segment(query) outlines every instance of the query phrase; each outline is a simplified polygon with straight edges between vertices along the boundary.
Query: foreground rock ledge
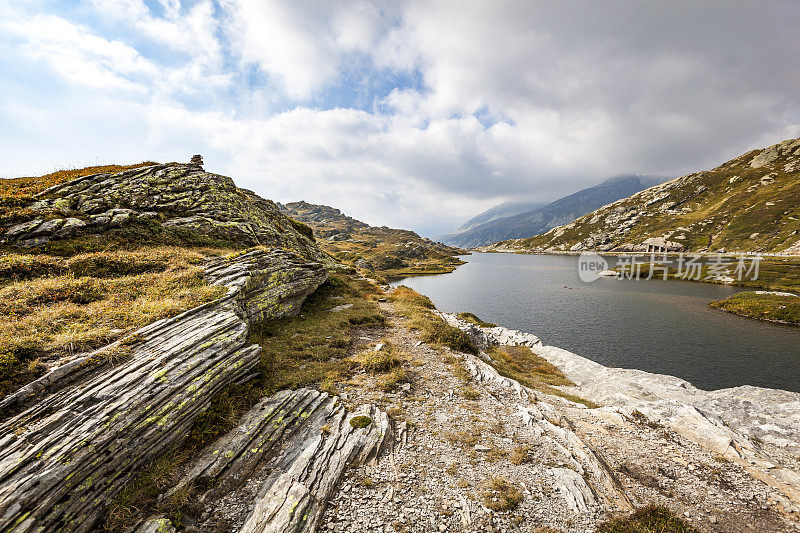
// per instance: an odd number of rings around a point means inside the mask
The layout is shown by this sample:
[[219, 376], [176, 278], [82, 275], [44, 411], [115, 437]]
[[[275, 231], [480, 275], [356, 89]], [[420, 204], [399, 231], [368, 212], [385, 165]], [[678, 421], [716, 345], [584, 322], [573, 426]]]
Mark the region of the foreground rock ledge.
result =
[[93, 369], [76, 384], [68, 372], [45, 376], [12, 400], [21, 405], [45, 395], [41, 401], [0, 425], [0, 530], [16, 532], [93, 531], [104, 507], [142, 466], [183, 441], [196, 418], [207, 408], [214, 394], [231, 383], [247, 378], [257, 361], [260, 347], [246, 344], [249, 322], [297, 313], [304, 299], [327, 279], [327, 272], [320, 263], [308, 262], [281, 250], [256, 250], [210, 263], [208, 279], [229, 289], [226, 296], [175, 317], [144, 327], [128, 338], [124, 362], [117, 365], [93, 362], [112, 360], [121, 347], [119, 342], [71, 363], [76, 372], [89, 365]]

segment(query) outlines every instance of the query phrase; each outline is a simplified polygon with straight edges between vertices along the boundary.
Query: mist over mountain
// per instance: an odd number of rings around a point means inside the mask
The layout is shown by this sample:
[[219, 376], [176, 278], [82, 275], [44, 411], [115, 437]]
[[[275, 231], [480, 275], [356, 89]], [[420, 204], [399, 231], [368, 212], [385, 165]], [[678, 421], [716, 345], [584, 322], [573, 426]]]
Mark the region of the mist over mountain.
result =
[[584, 189], [545, 205], [519, 202], [500, 204], [470, 219], [456, 231], [436, 238], [441, 242], [460, 247], [472, 247], [485, 245], [504, 240], [531, 237], [545, 232], [554, 227], [567, 223], [611, 202], [624, 198], [665, 181], [666, 177], [631, 175], [623, 175], [610, 178], [595, 186]]

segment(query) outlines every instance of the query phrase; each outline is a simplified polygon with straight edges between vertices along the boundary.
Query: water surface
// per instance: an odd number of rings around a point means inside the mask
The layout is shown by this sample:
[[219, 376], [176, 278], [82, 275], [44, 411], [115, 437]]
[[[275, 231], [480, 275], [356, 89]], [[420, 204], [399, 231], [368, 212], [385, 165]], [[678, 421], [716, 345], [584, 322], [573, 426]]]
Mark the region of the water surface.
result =
[[477, 253], [463, 258], [469, 262], [450, 274], [410, 278], [400, 282], [430, 297], [439, 309], [449, 312], [471, 311], [484, 320], [538, 335], [545, 344], [558, 346], [608, 366], [630, 368], [679, 376], [706, 390], [749, 384], [800, 392], [800, 328], [767, 323], [733, 315], [709, 308], [707, 302], [724, 298], [744, 289], [726, 286], [684, 281], [599, 279], [590, 283], [580, 282], [576, 256], [501, 254]]

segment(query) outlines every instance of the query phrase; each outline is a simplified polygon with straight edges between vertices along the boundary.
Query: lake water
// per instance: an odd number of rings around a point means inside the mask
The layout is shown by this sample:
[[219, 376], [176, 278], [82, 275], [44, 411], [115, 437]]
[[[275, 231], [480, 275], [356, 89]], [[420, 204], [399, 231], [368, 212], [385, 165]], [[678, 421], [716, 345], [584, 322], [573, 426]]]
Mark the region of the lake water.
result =
[[578, 276], [578, 258], [573, 256], [476, 253], [462, 258], [469, 262], [450, 274], [405, 279], [397, 283], [406, 285], [431, 298], [439, 309], [448, 312], [470, 311], [484, 320], [538, 335], [545, 344], [561, 347], [607, 366], [630, 368], [678, 376], [701, 388], [709, 390], [747, 384], [800, 392], [800, 328], [760, 322], [709, 308], [707, 304], [743, 290], [735, 287], [684, 281], [599, 279], [590, 283], [581, 282]]

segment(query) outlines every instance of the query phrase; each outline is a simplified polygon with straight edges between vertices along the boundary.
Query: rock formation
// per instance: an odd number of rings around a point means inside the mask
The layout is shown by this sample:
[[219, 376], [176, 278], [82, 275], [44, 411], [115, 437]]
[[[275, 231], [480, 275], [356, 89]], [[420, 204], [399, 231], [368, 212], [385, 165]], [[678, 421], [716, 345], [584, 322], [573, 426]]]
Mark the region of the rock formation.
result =
[[[69, 372], [55, 370], [4, 401], [4, 408], [36, 401], [34, 405], [0, 425], [0, 529], [7, 531], [92, 531], [104, 507], [144, 464], [182, 442], [196, 417], [206, 409], [214, 394], [233, 382], [247, 379], [258, 359], [259, 347], [246, 344], [249, 322], [296, 313], [302, 301], [326, 279], [327, 273], [322, 264], [304, 261], [283, 250], [255, 250], [238, 256], [218, 259], [209, 265], [209, 281], [228, 287], [228, 295], [173, 318], [148, 325], [123, 340], [71, 362]], [[72, 372], [81, 374], [78, 382]]]
[[231, 178], [206, 172], [196, 165], [163, 164], [129, 170], [114, 174], [100, 174], [81, 177], [52, 187], [40, 193], [28, 208], [39, 216], [8, 228], [2, 237], [2, 243], [31, 247], [86, 233], [99, 233], [137, 223], [145, 225], [153, 224], [169, 229], [188, 231], [242, 246], [264, 245], [293, 250], [319, 262], [329, 260], [314, 244], [311, 230], [282, 214], [273, 202], [236, 186]]

